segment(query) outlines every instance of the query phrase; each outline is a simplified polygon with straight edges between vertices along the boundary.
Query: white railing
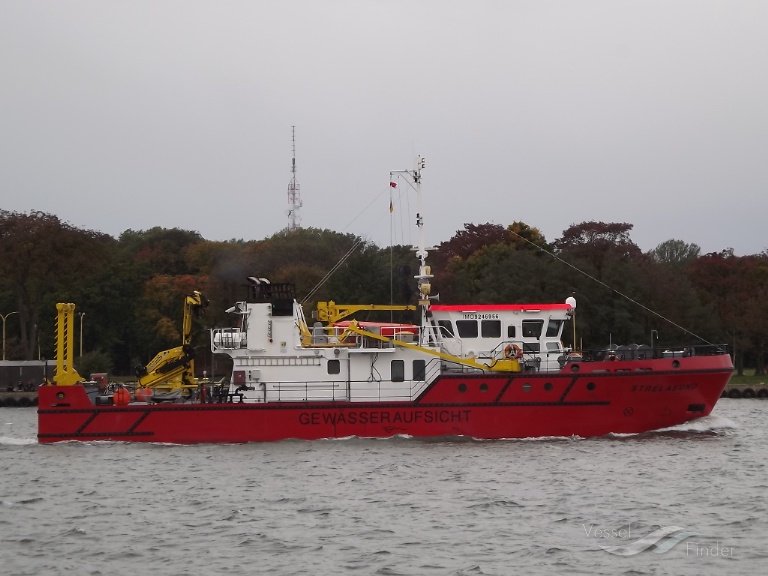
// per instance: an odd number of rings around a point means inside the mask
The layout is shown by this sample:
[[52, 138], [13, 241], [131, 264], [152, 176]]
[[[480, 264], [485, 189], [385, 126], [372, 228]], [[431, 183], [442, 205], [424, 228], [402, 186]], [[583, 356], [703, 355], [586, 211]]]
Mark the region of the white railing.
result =
[[[380, 381], [340, 381], [312, 382], [288, 381], [260, 382], [258, 386], [260, 401], [273, 402], [301, 402], [346, 401], [362, 402], [369, 401], [413, 401], [439, 376], [441, 370], [439, 358], [425, 365], [424, 380], [406, 380], [402, 382]], [[248, 401], [247, 393], [244, 398]]]

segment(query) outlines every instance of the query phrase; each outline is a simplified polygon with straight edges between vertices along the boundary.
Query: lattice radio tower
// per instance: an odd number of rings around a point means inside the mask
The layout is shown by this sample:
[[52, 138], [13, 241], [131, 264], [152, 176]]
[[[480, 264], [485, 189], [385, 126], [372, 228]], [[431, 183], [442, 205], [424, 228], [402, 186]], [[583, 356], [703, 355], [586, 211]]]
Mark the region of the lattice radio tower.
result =
[[292, 126], [292, 150], [293, 154], [291, 167], [292, 177], [289, 183], [288, 190], [288, 229], [292, 231], [300, 227], [300, 223], [301, 219], [299, 214], [299, 210], [302, 206], [302, 202], [300, 194], [300, 187], [296, 179], [296, 160], [295, 137], [295, 126]]

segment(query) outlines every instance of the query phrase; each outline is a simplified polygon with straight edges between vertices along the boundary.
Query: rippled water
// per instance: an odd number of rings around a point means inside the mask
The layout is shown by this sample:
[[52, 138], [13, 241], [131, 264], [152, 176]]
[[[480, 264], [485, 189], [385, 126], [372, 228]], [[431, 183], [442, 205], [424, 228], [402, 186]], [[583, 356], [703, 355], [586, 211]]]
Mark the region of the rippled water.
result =
[[[722, 399], [711, 416], [699, 422], [651, 434], [585, 440], [561, 438], [523, 441], [421, 440], [412, 438], [293, 441], [260, 444], [179, 446], [98, 442], [37, 445], [35, 408], [0, 408], [0, 573], [10, 575], [81, 575], [340, 574], [425, 575], [548, 574], [633, 575], [766, 574], [768, 521], [766, 517], [768, 401]], [[640, 540], [651, 533], [655, 538], [667, 531], [678, 535], [679, 543], [669, 536], [643, 552]]]

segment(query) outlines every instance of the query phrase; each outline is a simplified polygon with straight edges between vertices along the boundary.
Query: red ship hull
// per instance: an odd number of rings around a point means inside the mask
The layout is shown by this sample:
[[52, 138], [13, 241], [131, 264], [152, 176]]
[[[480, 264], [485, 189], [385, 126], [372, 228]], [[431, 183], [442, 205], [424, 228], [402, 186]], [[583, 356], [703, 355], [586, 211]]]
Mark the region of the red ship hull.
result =
[[292, 438], [310, 440], [323, 438], [412, 436], [417, 437], [463, 436], [481, 439], [575, 436], [592, 437], [615, 433], [639, 433], [680, 424], [710, 414], [728, 382], [733, 370], [729, 355], [623, 362], [587, 362], [567, 365], [563, 371], [552, 373], [442, 375], [413, 402], [316, 402], [133, 404], [126, 406], [95, 406], [82, 386], [46, 386], [39, 388], [39, 442], [108, 440], [190, 444], [273, 441]]

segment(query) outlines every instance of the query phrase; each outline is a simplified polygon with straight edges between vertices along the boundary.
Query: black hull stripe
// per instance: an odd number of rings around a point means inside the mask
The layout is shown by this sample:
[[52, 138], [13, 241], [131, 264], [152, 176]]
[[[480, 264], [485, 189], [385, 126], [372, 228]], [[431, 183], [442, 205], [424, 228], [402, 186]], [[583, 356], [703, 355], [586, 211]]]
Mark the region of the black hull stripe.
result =
[[107, 432], [81, 433], [77, 432], [72, 434], [64, 433], [37, 434], [37, 438], [90, 438], [94, 439], [116, 437], [145, 437], [154, 436], [155, 432]]
[[86, 427], [95, 420], [95, 418], [99, 415], [99, 411], [94, 411], [90, 418], [86, 419], [86, 420], [78, 429], [75, 434], [81, 434]]
[[514, 379], [515, 378], [511, 377], [509, 378], [508, 378], [502, 389], [496, 398], [493, 403], [498, 404], [500, 400], [506, 392], [509, 387]]
[[578, 377], [574, 377], [568, 385], [560, 398], [560, 403], [564, 403], [567, 396], [571, 390], [578, 380]]
[[[599, 379], [619, 377], [622, 381], [630, 377], [639, 378], [645, 378], [652, 376], [680, 375], [682, 373], [688, 375], [733, 373], [731, 371], [726, 371], [720, 368], [706, 370], [664, 371], [650, 371], [652, 370], [617, 372], [597, 372], [577, 373], [555, 372], [521, 373], [517, 375], [509, 376], [494, 404], [498, 402], [512, 383], [517, 380], [549, 380], [568, 377], [572, 379], [561, 398], [560, 403], [564, 402], [567, 395], [578, 381], [586, 379]], [[419, 405], [429, 392], [443, 380], [460, 380], [468, 377], [463, 374], [448, 374], [440, 376], [433, 382], [413, 400], [413, 404]], [[490, 378], [501, 377], [501, 373], [497, 376], [491, 372], [485, 375]], [[473, 380], [477, 376], [472, 374]]]
[[99, 414], [135, 412], [143, 412], [141, 417], [130, 429], [135, 429], [139, 423], [152, 413], [170, 413], [202, 411], [243, 410], [248, 410], [256, 412], [266, 410], [337, 410], [343, 408], [353, 410], [368, 409], [413, 409], [438, 408], [451, 409], [474, 408], [496, 408], [533, 406], [537, 407], [546, 406], [556, 407], [581, 406], [607, 406], [612, 404], [608, 401], [584, 401], [564, 402], [558, 401], [549, 402], [518, 402], [464, 403], [459, 404], [447, 403], [427, 403], [416, 405], [410, 402], [398, 403], [366, 403], [350, 402], [331, 404], [293, 404], [289, 403], [273, 404], [241, 403], [202, 405], [198, 404], [190, 405], [178, 404], [173, 407], [157, 408], [109, 408], [105, 409], [93, 408], [39, 409], [38, 414], [50, 415], [61, 414], [93, 414], [88, 423]]

